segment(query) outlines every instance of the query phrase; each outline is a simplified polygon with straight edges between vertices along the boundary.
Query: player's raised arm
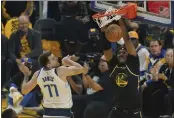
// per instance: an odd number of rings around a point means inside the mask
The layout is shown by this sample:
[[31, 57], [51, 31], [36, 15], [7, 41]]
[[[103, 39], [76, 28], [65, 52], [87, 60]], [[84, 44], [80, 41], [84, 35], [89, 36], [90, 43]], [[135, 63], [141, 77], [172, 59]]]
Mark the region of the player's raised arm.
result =
[[20, 71], [23, 72], [24, 76], [24, 79], [22, 84], [21, 89], [22, 94], [27, 94], [33, 89], [34, 89], [37, 84], [37, 79], [38, 71], [36, 71], [32, 77], [32, 78], [29, 82], [29, 78], [31, 74], [31, 72], [28, 68], [28, 67], [22, 64], [19, 66]]
[[[104, 48], [104, 56], [105, 56], [107, 61], [110, 61], [112, 59], [113, 55], [112, 49], [110, 48], [106, 49], [108, 48]], [[107, 46], [108, 45], [112, 45], [110, 43], [108, 44], [105, 45]], [[108, 43], [108, 42], [107, 41], [107, 43]]]
[[[122, 31], [123, 37], [125, 44], [126, 49], [129, 54], [135, 56], [137, 55], [136, 50], [134, 46], [131, 41], [130, 39], [129, 41], [129, 37], [127, 29], [125, 25], [126, 25], [122, 18], [119, 20], [119, 24], [120, 26]], [[128, 23], [127, 21], [127, 25], [130, 27], [131, 27], [131, 23], [133, 23], [129, 21]]]
[[113, 55], [110, 42], [115, 42], [119, 40], [120, 40], [121, 37], [120, 37], [122, 34], [125, 44], [125, 46], [129, 54], [134, 56], [138, 55], [136, 54], [136, 50], [131, 41], [132, 40], [129, 40], [128, 32], [126, 26], [127, 24], [127, 26], [132, 28], [135, 26], [133, 26], [131, 21], [125, 20], [125, 21], [124, 23], [123, 19], [122, 17], [119, 21], [119, 26], [115, 24], [114, 23], [114, 22], [102, 28], [102, 32], [103, 31], [105, 32], [105, 36], [103, 37], [104, 39], [104, 47], [103, 45], [104, 50], [104, 54], [106, 58], [107, 61], [110, 61], [112, 59]]
[[106, 38], [105, 33], [104, 33], [106, 29], [107, 27], [108, 26], [101, 28], [101, 30], [103, 33], [101, 35], [103, 36], [101, 37], [103, 41], [103, 45], [104, 55], [106, 59], [106, 61], [110, 61], [112, 59], [113, 55], [113, 54], [110, 41]]
[[66, 57], [62, 59], [62, 62], [63, 66], [58, 67], [57, 70], [58, 75], [66, 77], [69, 76], [77, 75], [83, 73], [84, 69], [83, 66], [82, 66], [78, 63], [71, 60], [71, 56], [66, 56]]

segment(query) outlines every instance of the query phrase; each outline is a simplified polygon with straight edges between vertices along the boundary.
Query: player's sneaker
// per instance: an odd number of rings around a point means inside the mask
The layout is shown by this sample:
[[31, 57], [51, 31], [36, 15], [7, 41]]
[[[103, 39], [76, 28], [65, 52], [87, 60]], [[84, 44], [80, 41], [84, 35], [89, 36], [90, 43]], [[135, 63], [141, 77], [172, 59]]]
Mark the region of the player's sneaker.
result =
[[22, 101], [23, 97], [23, 95], [14, 87], [10, 87], [10, 92], [9, 96], [13, 99], [13, 106], [15, 106], [20, 102]]
[[13, 102], [14, 106], [15, 106], [22, 101], [23, 97], [23, 95], [19, 92], [13, 92], [12, 96], [13, 100]]

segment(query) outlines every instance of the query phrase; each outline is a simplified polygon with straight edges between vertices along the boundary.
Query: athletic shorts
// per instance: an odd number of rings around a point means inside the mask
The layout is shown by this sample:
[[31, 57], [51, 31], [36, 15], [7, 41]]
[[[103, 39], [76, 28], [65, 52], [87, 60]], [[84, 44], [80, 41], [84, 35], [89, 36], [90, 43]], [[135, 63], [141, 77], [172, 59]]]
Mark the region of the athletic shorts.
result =
[[49, 118], [47, 117], [56, 118], [71, 118], [72, 116], [72, 114], [71, 109], [66, 109], [56, 108], [58, 109], [54, 108], [44, 108], [44, 113], [43, 118]]

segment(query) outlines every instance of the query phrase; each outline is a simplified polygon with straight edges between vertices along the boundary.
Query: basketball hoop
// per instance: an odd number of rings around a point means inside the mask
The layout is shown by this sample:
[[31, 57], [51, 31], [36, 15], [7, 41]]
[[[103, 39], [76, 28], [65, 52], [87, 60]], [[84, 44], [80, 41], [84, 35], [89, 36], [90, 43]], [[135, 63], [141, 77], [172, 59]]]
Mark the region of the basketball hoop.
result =
[[104, 12], [100, 12], [96, 14], [95, 14], [92, 16], [93, 20], [97, 23], [100, 28], [101, 28], [107, 25], [113, 21], [116, 20], [114, 21], [118, 21], [122, 16], [126, 18], [131, 19], [135, 18], [137, 15], [137, 4], [132, 3], [128, 3], [128, 4], [124, 6], [119, 9], [118, 9], [111, 7], [107, 10]]

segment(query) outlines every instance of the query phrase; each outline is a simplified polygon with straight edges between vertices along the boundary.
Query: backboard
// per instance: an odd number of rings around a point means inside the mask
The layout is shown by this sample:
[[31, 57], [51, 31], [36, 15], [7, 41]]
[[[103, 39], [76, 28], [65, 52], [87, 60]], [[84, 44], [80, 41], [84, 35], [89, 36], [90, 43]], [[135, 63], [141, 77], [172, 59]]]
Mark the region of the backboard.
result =
[[113, 7], [121, 7], [125, 5], [129, 2], [132, 2], [137, 4], [138, 5], [137, 18], [133, 20], [148, 22], [146, 23], [152, 24], [156, 24], [161, 26], [166, 27], [174, 28], [174, 1], [125, 1], [121, 0], [119, 1], [92, 1], [91, 4], [91, 8], [95, 11], [97, 12], [106, 10], [107, 9], [112, 6]]

